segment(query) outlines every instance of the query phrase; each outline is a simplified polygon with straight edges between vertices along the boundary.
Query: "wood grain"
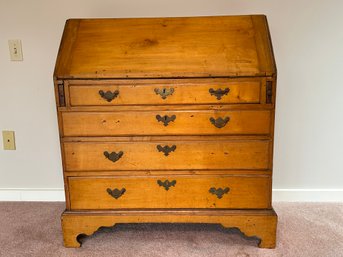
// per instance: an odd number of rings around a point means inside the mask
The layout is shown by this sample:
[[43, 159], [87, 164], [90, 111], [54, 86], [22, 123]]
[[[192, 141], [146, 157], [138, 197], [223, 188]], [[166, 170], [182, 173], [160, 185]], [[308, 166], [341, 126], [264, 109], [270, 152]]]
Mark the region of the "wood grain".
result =
[[[71, 85], [69, 88], [70, 94], [70, 102], [71, 106], [85, 106], [128, 105], [139, 105], [154, 104], [158, 105], [181, 104], [223, 104], [252, 103], [260, 103], [260, 90], [261, 86], [259, 81], [249, 82], [231, 82], [211, 83], [207, 84], [203, 83], [174, 83], [162, 82], [154, 84], [145, 84], [133, 83], [129, 85], [119, 83], [110, 85], [98, 83], [92, 85], [84, 84]], [[119, 94], [115, 99], [108, 101], [99, 94], [102, 89], [103, 93], [108, 91], [113, 92], [117, 91]], [[228, 93], [218, 98], [214, 95], [210, 93], [210, 89], [217, 90], [228, 90]], [[157, 90], [172, 90], [173, 93], [163, 98], [154, 91]]]
[[276, 237], [277, 215], [273, 209], [267, 210], [177, 210], [171, 210], [165, 209], [163, 210], [153, 210], [105, 211], [91, 212], [93, 211], [75, 212], [71, 212], [67, 211], [62, 214], [62, 225], [64, 237], [64, 245], [67, 247], [80, 247], [81, 243], [77, 240], [77, 236], [82, 234], [90, 236], [102, 226], [111, 227], [116, 224], [125, 223], [210, 223], [221, 224], [227, 228], [239, 228], [247, 237], [260, 237], [259, 248], [275, 248], [276, 244]]
[[[214, 175], [210, 176], [200, 175], [187, 176], [174, 175], [168, 176], [160, 176], [102, 177], [93, 178], [83, 177], [69, 177], [68, 181], [71, 206], [71, 210], [92, 209], [153, 208], [247, 208], [245, 209], [267, 208], [271, 208], [270, 196], [271, 176], [253, 176], [249, 175], [241, 176]], [[225, 189], [229, 187], [229, 192], [220, 199], [215, 195], [209, 192], [212, 187]], [[123, 188], [127, 191], [117, 199], [113, 198], [107, 191], [108, 188], [121, 190]], [[164, 181], [167, 180], [171, 181], [175, 180], [176, 184], [167, 190], [158, 184], [158, 180]]]
[[[91, 143], [82, 142], [78, 143], [66, 142], [64, 144], [66, 171], [80, 171], [85, 170], [89, 171], [124, 170], [173, 170], [192, 169], [196, 170], [205, 169], [269, 169], [269, 156], [270, 140], [243, 141], [233, 140], [219, 140], [217, 141], [170, 141], [148, 142], [108, 142], [104, 143], [89, 142]], [[104, 155], [104, 151], [118, 153], [122, 151], [123, 155], [118, 161], [114, 162], [108, 159]], [[166, 156], [164, 152], [157, 149], [158, 145], [163, 146], [175, 147], [177, 148]]]
[[171, 111], [169, 110], [182, 111], [180, 110], [189, 111], [193, 110], [195, 111], [199, 110], [228, 111], [238, 111], [251, 110], [255, 111], [260, 110], [273, 110], [275, 106], [272, 104], [256, 104], [250, 103], [252, 104], [210, 104], [212, 105], [204, 104], [199, 104], [195, 105], [189, 104], [157, 105], [130, 105], [94, 106], [80, 106], [70, 107], [72, 106], [64, 107], [59, 107], [57, 111], [63, 112], [67, 112], [71, 111], [76, 112], [102, 112], [137, 111]]
[[67, 66], [68, 68], [71, 64], [71, 59], [70, 57], [73, 53], [74, 48], [74, 44], [76, 40], [77, 34], [79, 28], [80, 20], [72, 19], [70, 19], [66, 21], [66, 22], [64, 30], [59, 49], [56, 61], [54, 73], [54, 79], [57, 80], [63, 77], [59, 76], [59, 74], [64, 74]]
[[[112, 136], [135, 135], [202, 135], [215, 134], [219, 135], [232, 134], [268, 134], [270, 131], [270, 111], [167, 111], [128, 111], [126, 112], [62, 112], [64, 136]], [[229, 117], [230, 120], [225, 127], [218, 128], [213, 125], [210, 120], [211, 116], [216, 119], [219, 118]], [[175, 114], [176, 118], [175, 121], [171, 122], [166, 126], [161, 122], [157, 122], [156, 115], [164, 116], [167, 115], [170, 117]]]
[[255, 32], [255, 41], [257, 49], [258, 57], [261, 70], [269, 70], [266, 75], [275, 76], [277, 72], [274, 55], [271, 41], [270, 34], [267, 21], [267, 17], [264, 15], [252, 15], [251, 17]]
[[76, 176], [84, 177], [88, 177], [111, 176], [148, 176], [152, 175], [157, 176], [183, 175], [222, 175], [241, 176], [250, 175], [248, 176], [257, 175], [266, 175], [271, 176], [271, 170], [235, 170], [237, 169], [225, 170], [222, 169], [218, 170], [196, 170], [191, 169], [187, 170], [129, 170], [125, 171], [121, 170], [109, 171], [90, 171], [86, 170], [78, 171], [64, 171], [65, 176], [70, 177], [78, 177]]
[[[133, 137], [129, 136], [102, 137], [63, 137], [62, 140], [64, 142], [149, 142], [172, 141], [218, 141], [218, 135], [215, 134], [211, 135], [200, 135], [178, 136], [168, 135], [156, 136], [140, 135], [142, 136], [137, 135]], [[269, 140], [271, 139], [270, 135], [220, 135], [220, 140], [226, 141], [227, 140], [244, 140], [242, 141], [251, 140]]]
[[[266, 22], [264, 18], [252, 19], [257, 16], [218, 16], [216, 17], [169, 18], [104, 19], [93, 19], [71, 20], [67, 22], [63, 38], [67, 38], [68, 44], [62, 42], [60, 49], [59, 60], [56, 65], [55, 77], [62, 78], [140, 78], [147, 77], [151, 78], [166, 77], [217, 77], [248, 76], [266, 76], [273, 74], [274, 69], [267, 55], [261, 54], [266, 58], [259, 58], [261, 50], [268, 50], [268, 42], [254, 38], [257, 36], [268, 39], [268, 31], [266, 26], [261, 26]], [[69, 51], [72, 45], [74, 51]]]
[[[260, 247], [275, 248], [277, 216], [271, 207], [271, 199], [276, 88], [276, 66], [266, 17], [262, 15], [245, 16], [192, 17], [172, 18], [76, 19], [67, 20], [55, 66], [54, 79], [60, 136], [67, 211], [61, 216], [65, 247], [79, 247], [78, 234], [91, 234], [101, 226], [111, 226], [117, 223], [164, 222], [218, 223], [226, 227], [238, 227], [247, 235], [261, 238]], [[118, 90], [118, 96], [111, 101], [101, 97], [100, 90], [104, 92]], [[163, 122], [156, 119], [156, 115], [175, 115], [175, 119], [164, 126]], [[209, 92], [211, 88], [215, 90], [228, 88], [229, 92], [220, 99]], [[272, 82], [272, 95], [270, 103], [266, 101], [266, 82]], [[220, 128], [213, 125], [213, 119], [229, 118], [227, 124]], [[173, 92], [164, 99], [154, 91], [173, 88]], [[65, 105], [59, 102], [58, 84], [63, 84]], [[167, 157], [157, 145], [174, 147]], [[167, 191], [164, 180], [175, 181]], [[113, 154], [109, 158], [109, 153], [121, 151], [123, 155], [119, 158]], [[228, 190], [219, 198], [219, 188]], [[125, 188], [121, 195], [114, 190]]]

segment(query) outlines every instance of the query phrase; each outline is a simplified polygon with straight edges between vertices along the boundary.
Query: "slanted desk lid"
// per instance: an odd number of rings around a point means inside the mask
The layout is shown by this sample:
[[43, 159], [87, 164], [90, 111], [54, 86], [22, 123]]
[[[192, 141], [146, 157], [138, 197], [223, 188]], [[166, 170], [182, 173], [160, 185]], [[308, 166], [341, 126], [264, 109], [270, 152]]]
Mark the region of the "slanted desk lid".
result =
[[247, 16], [192, 17], [188, 18], [136, 18], [114, 19], [71, 19], [67, 21], [63, 35], [55, 68], [55, 78], [149, 78], [206, 77], [266, 76], [274, 75], [276, 71], [266, 18], [262, 15]]

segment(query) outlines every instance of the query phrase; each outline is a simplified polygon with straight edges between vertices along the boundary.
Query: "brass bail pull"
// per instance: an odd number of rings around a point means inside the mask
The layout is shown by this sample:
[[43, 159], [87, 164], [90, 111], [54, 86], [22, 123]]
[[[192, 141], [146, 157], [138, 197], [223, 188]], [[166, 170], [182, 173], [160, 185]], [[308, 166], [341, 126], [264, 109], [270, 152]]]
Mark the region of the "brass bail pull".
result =
[[157, 145], [157, 149], [159, 152], [163, 152], [165, 156], [166, 156], [170, 155], [168, 154], [175, 151], [176, 149], [176, 145], [172, 145], [171, 147], [167, 145], [165, 146]]
[[222, 128], [225, 127], [228, 122], [229, 122], [230, 118], [231, 117], [226, 117], [222, 118], [220, 117], [216, 119], [212, 117], [209, 119], [210, 121], [214, 126], [218, 128]]
[[118, 90], [112, 91], [114, 92], [108, 91], [104, 92], [103, 90], [100, 90], [99, 93], [100, 96], [107, 101], [110, 102], [114, 99], [119, 95], [119, 91]]
[[119, 160], [123, 155], [124, 154], [123, 151], [119, 151], [118, 153], [114, 152], [108, 153], [110, 152], [106, 151], [103, 153], [105, 157], [113, 162], [115, 162]]
[[107, 188], [107, 190], [106, 190], [109, 195], [116, 199], [117, 199], [123, 195], [126, 191], [126, 189], [124, 188], [120, 189], [116, 188], [112, 190], [113, 189]]
[[214, 195], [216, 195], [218, 199], [221, 199], [225, 193], [226, 195], [230, 190], [231, 189], [227, 187], [223, 189], [221, 188], [215, 189], [217, 188], [213, 187], [209, 189], [209, 192]]
[[164, 188], [167, 192], [171, 186], [175, 187], [176, 183], [176, 180], [168, 181], [170, 180], [165, 180], [164, 182], [160, 180], [157, 180], [157, 184], [160, 186], [164, 187]]
[[217, 100], [221, 100], [221, 99], [223, 96], [228, 94], [230, 90], [229, 88], [226, 88], [223, 90], [219, 88], [220, 89], [215, 90], [212, 88], [210, 88], [209, 91], [209, 93], [217, 98]]

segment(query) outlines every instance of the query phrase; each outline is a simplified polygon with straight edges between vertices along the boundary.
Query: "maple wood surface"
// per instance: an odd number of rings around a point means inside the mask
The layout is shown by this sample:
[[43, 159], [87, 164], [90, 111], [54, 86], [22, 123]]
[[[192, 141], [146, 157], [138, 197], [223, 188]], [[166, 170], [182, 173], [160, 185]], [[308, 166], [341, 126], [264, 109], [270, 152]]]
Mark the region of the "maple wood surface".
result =
[[[261, 84], [258, 80], [253, 82], [226, 82], [206, 84], [202, 83], [172, 84], [163, 83], [151, 85], [147, 84], [134, 84], [129, 85], [121, 84], [113, 85], [97, 83], [92, 85], [86, 84], [69, 85], [70, 105], [75, 106], [129, 105], [148, 104], [154, 104], [158, 105], [173, 104], [218, 104], [229, 103], [233, 104], [240, 103], [260, 103]], [[99, 94], [100, 91], [115, 93], [119, 94], [112, 100], [107, 100]], [[155, 92], [161, 92], [166, 91], [170, 94], [162, 95]], [[220, 92], [219, 90], [226, 92], [216, 96], [215, 93]]]
[[[218, 141], [190, 141], [186, 142], [182, 141], [142, 142], [113, 142], [109, 143], [83, 142], [78, 143], [74, 142], [65, 142], [64, 144], [66, 171], [99, 170], [164, 170], [177, 169], [182, 170], [191, 168], [196, 170], [203, 169], [268, 169], [270, 140], [241, 141], [233, 140], [229, 141], [220, 140]], [[109, 153], [116, 153], [123, 152], [122, 158], [114, 162], [104, 156], [105, 150]], [[168, 152], [159, 151], [158, 146], [164, 147], [167, 146], [170, 148], [175, 146], [175, 150]]]
[[268, 39], [268, 31], [265, 16], [236, 16], [161, 18], [113, 19], [72, 19], [67, 21], [54, 75], [58, 78], [137, 78], [178, 77], [209, 77], [232, 76], [266, 76], [275, 74], [275, 69]]
[[261, 240], [259, 247], [275, 248], [277, 217], [271, 205], [275, 108], [276, 94], [276, 68], [267, 21], [265, 15], [167, 18], [83, 19], [70, 19], [66, 23], [55, 67], [54, 79], [65, 186], [66, 210], [62, 216], [64, 243], [66, 247], [79, 247], [78, 234], [90, 235], [101, 226], [111, 226], [117, 223], [164, 222], [220, 223], [225, 227], [237, 227], [249, 236], [258, 236]]
[[184, 210], [159, 209], [155, 210], [144, 210], [94, 211], [65, 211], [62, 216], [62, 225], [64, 237], [64, 245], [67, 247], [80, 247], [81, 245], [77, 238], [78, 234], [91, 235], [101, 227], [104, 226], [111, 227], [118, 223], [209, 223], [215, 223], [220, 224], [224, 227], [229, 228], [233, 227], [238, 228], [247, 236], [260, 238], [259, 247], [264, 248], [275, 248], [276, 240], [277, 215], [273, 209], [265, 210], [207, 210]]
[[[62, 112], [62, 120], [64, 136], [109, 136], [132, 135], [189, 135], [230, 134], [269, 134], [270, 130], [270, 111], [265, 110], [255, 111], [253, 110], [231, 111], [147, 111], [105, 112]], [[224, 127], [219, 128], [211, 123], [211, 118], [218, 119], [230, 118]], [[157, 114], [163, 118], [166, 114], [169, 118], [175, 115], [175, 119], [171, 121], [165, 126], [164, 122], [160, 121], [156, 118]]]
[[[120, 177], [116, 178], [110, 177], [98, 177], [94, 178], [80, 177], [69, 177], [69, 190], [71, 206], [71, 210], [88, 209], [148, 208], [240, 208], [249, 209], [266, 208], [270, 208], [270, 193], [271, 181], [270, 176], [207, 176], [203, 175], [195, 176], [186, 176], [170, 175], [168, 176], [150, 176], [146, 177], [142, 176]], [[123, 195], [116, 199], [107, 192], [108, 188], [112, 190], [116, 190], [126, 189]], [[223, 190], [227, 188], [229, 191], [220, 197], [210, 192], [211, 188], [219, 189]], [[158, 184], [158, 180], [164, 182], [167, 180], [170, 182], [175, 181], [175, 185], [169, 187], [168, 190]]]

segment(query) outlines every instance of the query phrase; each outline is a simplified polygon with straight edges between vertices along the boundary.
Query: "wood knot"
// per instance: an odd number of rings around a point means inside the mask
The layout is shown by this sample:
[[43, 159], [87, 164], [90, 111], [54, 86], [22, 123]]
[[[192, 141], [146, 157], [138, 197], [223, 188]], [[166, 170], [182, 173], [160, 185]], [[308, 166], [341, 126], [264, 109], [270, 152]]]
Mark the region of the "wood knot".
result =
[[158, 41], [153, 39], [146, 39], [142, 42], [141, 46], [144, 47], [146, 47], [153, 46], [158, 44]]

